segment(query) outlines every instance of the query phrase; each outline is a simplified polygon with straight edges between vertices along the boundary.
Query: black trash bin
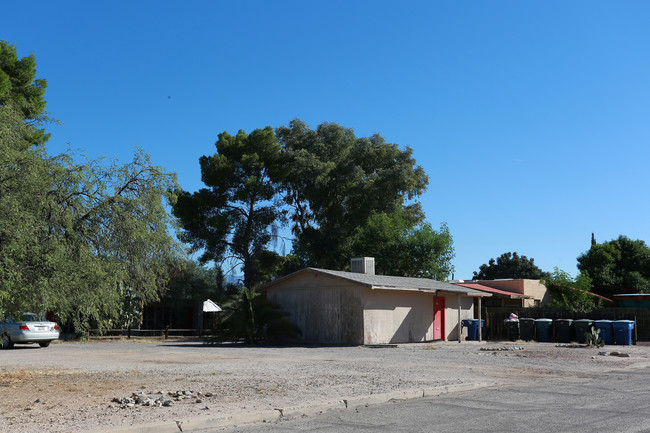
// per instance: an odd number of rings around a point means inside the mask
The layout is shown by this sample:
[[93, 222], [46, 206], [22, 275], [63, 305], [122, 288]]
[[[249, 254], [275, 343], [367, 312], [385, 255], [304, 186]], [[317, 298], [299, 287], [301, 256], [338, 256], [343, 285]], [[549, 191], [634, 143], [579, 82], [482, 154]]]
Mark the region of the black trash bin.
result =
[[519, 321], [513, 321], [507, 320], [509, 321], [505, 321], [505, 323], [507, 338], [510, 341], [517, 341], [519, 338]]
[[535, 335], [534, 333], [535, 329], [535, 320], [531, 318], [519, 318], [519, 325], [520, 337], [522, 340], [529, 341], [533, 340]]
[[573, 325], [576, 336], [576, 341], [581, 344], [586, 344], [587, 340], [586, 339], [585, 333], [591, 333], [591, 329], [593, 325], [593, 320], [589, 319], [579, 319], [573, 321]]
[[573, 320], [571, 319], [556, 319], [555, 324], [556, 338], [558, 342], [565, 343], [571, 343], [571, 327]]

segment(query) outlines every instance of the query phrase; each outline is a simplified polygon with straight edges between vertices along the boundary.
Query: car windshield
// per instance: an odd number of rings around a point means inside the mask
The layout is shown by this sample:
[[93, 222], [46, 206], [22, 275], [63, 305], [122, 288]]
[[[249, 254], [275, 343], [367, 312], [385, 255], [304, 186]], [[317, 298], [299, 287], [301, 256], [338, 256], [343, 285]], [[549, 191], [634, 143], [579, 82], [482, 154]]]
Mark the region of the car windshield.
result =
[[33, 322], [42, 321], [43, 319], [39, 316], [35, 314], [31, 313], [24, 313], [21, 318], [23, 320], [21, 321], [29, 322]]

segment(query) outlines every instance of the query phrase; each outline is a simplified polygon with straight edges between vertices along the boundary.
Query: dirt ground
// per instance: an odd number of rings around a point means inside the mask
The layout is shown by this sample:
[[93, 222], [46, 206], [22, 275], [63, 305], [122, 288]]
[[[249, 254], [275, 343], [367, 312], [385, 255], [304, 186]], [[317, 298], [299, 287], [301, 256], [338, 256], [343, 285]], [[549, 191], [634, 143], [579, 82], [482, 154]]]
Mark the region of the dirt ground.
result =
[[[192, 431], [193, 420], [212, 418], [227, 419], [233, 416], [275, 411], [322, 406], [336, 407], [364, 396], [387, 396], [396, 392], [431, 392], [431, 390], [473, 386], [497, 386], [515, 381], [542, 380], [578, 381], [609, 370], [650, 367], [650, 346], [607, 346], [603, 348], [568, 347], [551, 343], [511, 343], [445, 342], [376, 346], [342, 347], [249, 347], [225, 345], [208, 345], [194, 341], [122, 340], [83, 343], [57, 342], [46, 348], [26, 346], [0, 352], [0, 389], [3, 394], [0, 421], [0, 432], [74, 432], [123, 429], [154, 424], [176, 427], [175, 421], [183, 422], [183, 431]], [[134, 395], [142, 402], [148, 397], [150, 406], [140, 405]]]

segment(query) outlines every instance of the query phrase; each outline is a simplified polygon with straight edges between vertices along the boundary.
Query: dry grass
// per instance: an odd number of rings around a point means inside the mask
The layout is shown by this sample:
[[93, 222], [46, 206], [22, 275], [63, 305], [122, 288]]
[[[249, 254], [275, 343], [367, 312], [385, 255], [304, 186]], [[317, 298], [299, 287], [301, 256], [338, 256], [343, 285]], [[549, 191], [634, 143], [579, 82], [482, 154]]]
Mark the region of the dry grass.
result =
[[50, 379], [59, 379], [63, 377], [67, 377], [78, 374], [80, 373], [58, 370], [38, 370], [16, 369], [18, 370], [0, 371], [0, 386], [7, 387], [15, 386], [30, 381], [38, 381]]

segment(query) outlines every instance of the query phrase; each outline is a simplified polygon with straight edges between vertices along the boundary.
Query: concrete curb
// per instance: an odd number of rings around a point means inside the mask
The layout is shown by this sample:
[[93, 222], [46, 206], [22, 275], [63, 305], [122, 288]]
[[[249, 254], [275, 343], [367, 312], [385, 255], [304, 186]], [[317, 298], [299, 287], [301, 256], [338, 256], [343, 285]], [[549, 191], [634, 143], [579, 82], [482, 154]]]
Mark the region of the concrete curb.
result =
[[[211, 417], [197, 417], [182, 421], [181, 427], [183, 432], [195, 432], [210, 429], [268, 421], [276, 421], [283, 418], [314, 415], [333, 410], [348, 410], [369, 405], [383, 404], [395, 400], [406, 400], [443, 395], [447, 393], [466, 391], [496, 386], [496, 382], [477, 382], [477, 383], [450, 385], [438, 387], [414, 389], [354, 397], [306, 406], [279, 408], [271, 410], [264, 410], [227, 416]], [[110, 433], [171, 433], [180, 432], [179, 428], [174, 420], [169, 421], [103, 430], [101, 432]]]

